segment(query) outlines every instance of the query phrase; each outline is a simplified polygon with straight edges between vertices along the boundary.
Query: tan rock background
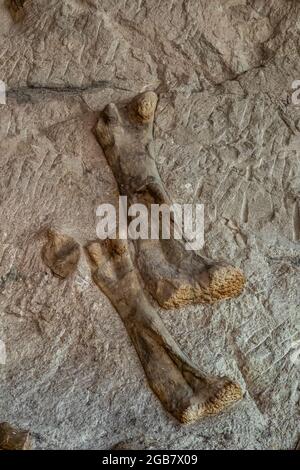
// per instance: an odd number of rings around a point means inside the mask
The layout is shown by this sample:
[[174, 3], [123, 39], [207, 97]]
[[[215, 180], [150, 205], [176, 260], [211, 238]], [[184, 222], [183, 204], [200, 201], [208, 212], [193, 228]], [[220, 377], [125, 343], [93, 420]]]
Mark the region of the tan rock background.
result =
[[[300, 1], [279, 0], [87, 0], [27, 0], [25, 21], [14, 24], [2, 0], [0, 8], [0, 78], [8, 85], [7, 105], [0, 105], [0, 184], [1, 206], [0, 243], [0, 336], [7, 348], [7, 365], [0, 365], [0, 419], [32, 431], [35, 448], [102, 449], [120, 448], [173, 449], [264, 449], [295, 448], [299, 438], [299, 362], [295, 361], [295, 342], [300, 340], [300, 207], [299, 203], [300, 181], [300, 108], [291, 103], [292, 82], [300, 78]], [[222, 416], [207, 419], [190, 426], [182, 426], [167, 415], [149, 388], [136, 355], [118, 315], [103, 294], [92, 283], [83, 254], [77, 274], [65, 282], [55, 278], [40, 260], [41, 229], [55, 226], [81, 243], [95, 237], [96, 207], [102, 202], [116, 201], [118, 194], [114, 180], [92, 130], [100, 110], [109, 102], [125, 99], [147, 89], [156, 91], [160, 95], [155, 124], [155, 138], [160, 171], [166, 186], [177, 202], [204, 202], [206, 214], [206, 241], [204, 253], [213, 258], [229, 258], [245, 271], [248, 281], [246, 291], [239, 299], [214, 306], [194, 306], [179, 311], [161, 312], [162, 319], [183, 348], [205, 371], [237, 379], [246, 391], [245, 400]]]

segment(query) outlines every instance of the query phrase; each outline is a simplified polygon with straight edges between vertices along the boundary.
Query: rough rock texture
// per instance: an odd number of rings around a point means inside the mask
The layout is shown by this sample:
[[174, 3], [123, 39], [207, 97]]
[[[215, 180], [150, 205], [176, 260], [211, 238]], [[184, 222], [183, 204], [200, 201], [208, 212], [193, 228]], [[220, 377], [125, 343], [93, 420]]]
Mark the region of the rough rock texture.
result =
[[[3, 1], [0, 6], [0, 77], [8, 86], [7, 106], [0, 106], [0, 190], [1, 194], [0, 257], [0, 337], [7, 347], [7, 366], [0, 365], [0, 420], [30, 431], [36, 448], [255, 449], [295, 448], [299, 439], [299, 361], [295, 360], [295, 342], [299, 339], [300, 193], [300, 108], [291, 103], [291, 83], [300, 78], [300, 2], [284, 0], [172, 0], [165, 2], [153, 0], [64, 0], [26, 0], [23, 21], [15, 23]], [[123, 324], [107, 298], [93, 284], [85, 257], [81, 255], [77, 271], [65, 280], [53, 276], [40, 259], [46, 229], [53, 227], [82, 245], [95, 236], [97, 206], [102, 202], [116, 202], [118, 194], [116, 183], [93, 132], [100, 111], [108, 103], [130, 98], [143, 90], [154, 90], [160, 96], [153, 129], [160, 174], [172, 198], [178, 202], [204, 202], [206, 213], [206, 242], [203, 254], [212, 258], [232, 259], [245, 272], [248, 282], [244, 294], [237, 299], [211, 306], [193, 306], [177, 311], [159, 311], [164, 323], [185, 352], [208, 373], [228, 376], [242, 384], [247, 396], [237, 407], [221, 416], [208, 418], [192, 426], [182, 426], [167, 415], [149, 388]]]

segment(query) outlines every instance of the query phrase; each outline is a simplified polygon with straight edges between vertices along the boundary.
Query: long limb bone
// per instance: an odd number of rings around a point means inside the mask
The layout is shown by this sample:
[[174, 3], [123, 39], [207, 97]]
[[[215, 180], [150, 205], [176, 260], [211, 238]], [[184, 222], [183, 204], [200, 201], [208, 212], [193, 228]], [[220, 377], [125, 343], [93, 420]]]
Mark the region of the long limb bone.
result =
[[[130, 103], [119, 105], [109, 104], [102, 113], [96, 129], [97, 137], [103, 149], [108, 162], [118, 183], [120, 194], [128, 196], [130, 203], [157, 204], [172, 204], [159, 175], [151, 147], [153, 139], [153, 123], [157, 100], [156, 94], [152, 92], [146, 92], [133, 99]], [[187, 251], [181, 241], [173, 239], [169, 240], [139, 240], [135, 242], [136, 263], [149, 291], [162, 307], [171, 308], [192, 303], [209, 303], [238, 296], [242, 291], [245, 281], [242, 272], [228, 263], [212, 261], [200, 256], [192, 251]]]
[[152, 389], [167, 410], [180, 421], [186, 423], [192, 422], [202, 417], [218, 413], [241, 398], [242, 394], [240, 386], [225, 378], [214, 378], [203, 373], [192, 364], [189, 359], [180, 349], [168, 332], [157, 314], [144, 294], [137, 272], [133, 265], [127, 243], [119, 240], [92, 241], [85, 247], [91, 266], [93, 279], [98, 286], [108, 297], [120, 315], [123, 321], [136, 349], [150, 385]]

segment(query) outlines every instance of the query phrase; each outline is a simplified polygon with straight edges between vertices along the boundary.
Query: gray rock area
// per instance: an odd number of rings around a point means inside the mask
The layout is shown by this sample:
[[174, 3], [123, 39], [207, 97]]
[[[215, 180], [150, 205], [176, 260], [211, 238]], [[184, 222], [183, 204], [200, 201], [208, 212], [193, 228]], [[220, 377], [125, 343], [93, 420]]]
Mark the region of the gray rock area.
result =
[[[299, 441], [300, 297], [299, 279], [300, 263], [300, 106], [292, 101], [292, 83], [300, 78], [300, 2], [285, 0], [26, 0], [23, 20], [15, 23], [2, 0], [0, 6], [0, 78], [7, 86], [7, 103], [0, 106], [0, 339], [6, 346], [6, 364], [0, 363], [0, 421], [31, 431], [34, 449], [294, 449]], [[96, 237], [96, 207], [103, 202], [117, 203], [117, 185], [93, 131], [100, 112], [107, 103], [128, 99], [145, 90], [154, 90], [159, 96], [154, 128], [155, 148], [162, 180], [175, 202], [205, 204], [205, 245], [202, 253], [209, 258], [230, 260], [244, 271], [248, 282], [242, 296], [213, 305], [201, 305], [166, 311], [156, 306], [165, 325], [183, 349], [206, 373], [229, 376], [240, 384], [246, 394], [241, 402], [221, 415], [206, 418], [191, 425], [181, 425], [167, 414], [149, 387], [135, 351], [117, 313], [103, 293], [94, 285], [83, 250], [76, 273], [66, 280], [58, 279], [42, 262], [43, 229], [54, 227], [82, 245]]]

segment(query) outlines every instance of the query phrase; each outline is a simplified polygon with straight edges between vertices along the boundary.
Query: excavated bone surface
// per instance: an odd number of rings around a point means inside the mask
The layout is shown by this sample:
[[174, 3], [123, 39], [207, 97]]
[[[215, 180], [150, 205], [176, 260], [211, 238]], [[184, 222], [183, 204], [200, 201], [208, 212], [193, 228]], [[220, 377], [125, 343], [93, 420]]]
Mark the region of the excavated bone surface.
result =
[[[291, 83], [300, 78], [300, 3], [295, 1], [225, 0], [124, 1], [26, 0], [23, 21], [15, 23], [3, 1], [0, 6], [0, 77], [8, 88], [7, 105], [0, 105], [0, 186], [1, 190], [0, 257], [0, 338], [6, 345], [6, 365], [0, 364], [0, 420], [31, 432], [34, 448], [157, 449], [289, 449], [297, 446], [299, 431], [299, 362], [296, 342], [299, 338], [300, 209], [299, 204], [300, 172], [300, 109], [291, 102]], [[204, 255], [231, 260], [245, 271], [248, 282], [242, 297], [212, 306], [197, 306], [161, 313], [164, 323], [186, 353], [207, 372], [236, 379], [247, 392], [243, 401], [224, 415], [208, 418], [190, 426], [181, 426], [167, 414], [149, 388], [138, 358], [119, 317], [107, 298], [93, 284], [83, 252], [76, 273], [64, 280], [54, 276], [41, 260], [44, 230], [53, 228], [82, 244], [95, 237], [96, 207], [102, 202], [117, 202], [117, 186], [93, 131], [99, 111], [108, 103], [128, 99], [147, 88], [160, 94], [154, 129], [156, 155], [164, 184], [176, 202], [204, 202], [206, 218]]]

